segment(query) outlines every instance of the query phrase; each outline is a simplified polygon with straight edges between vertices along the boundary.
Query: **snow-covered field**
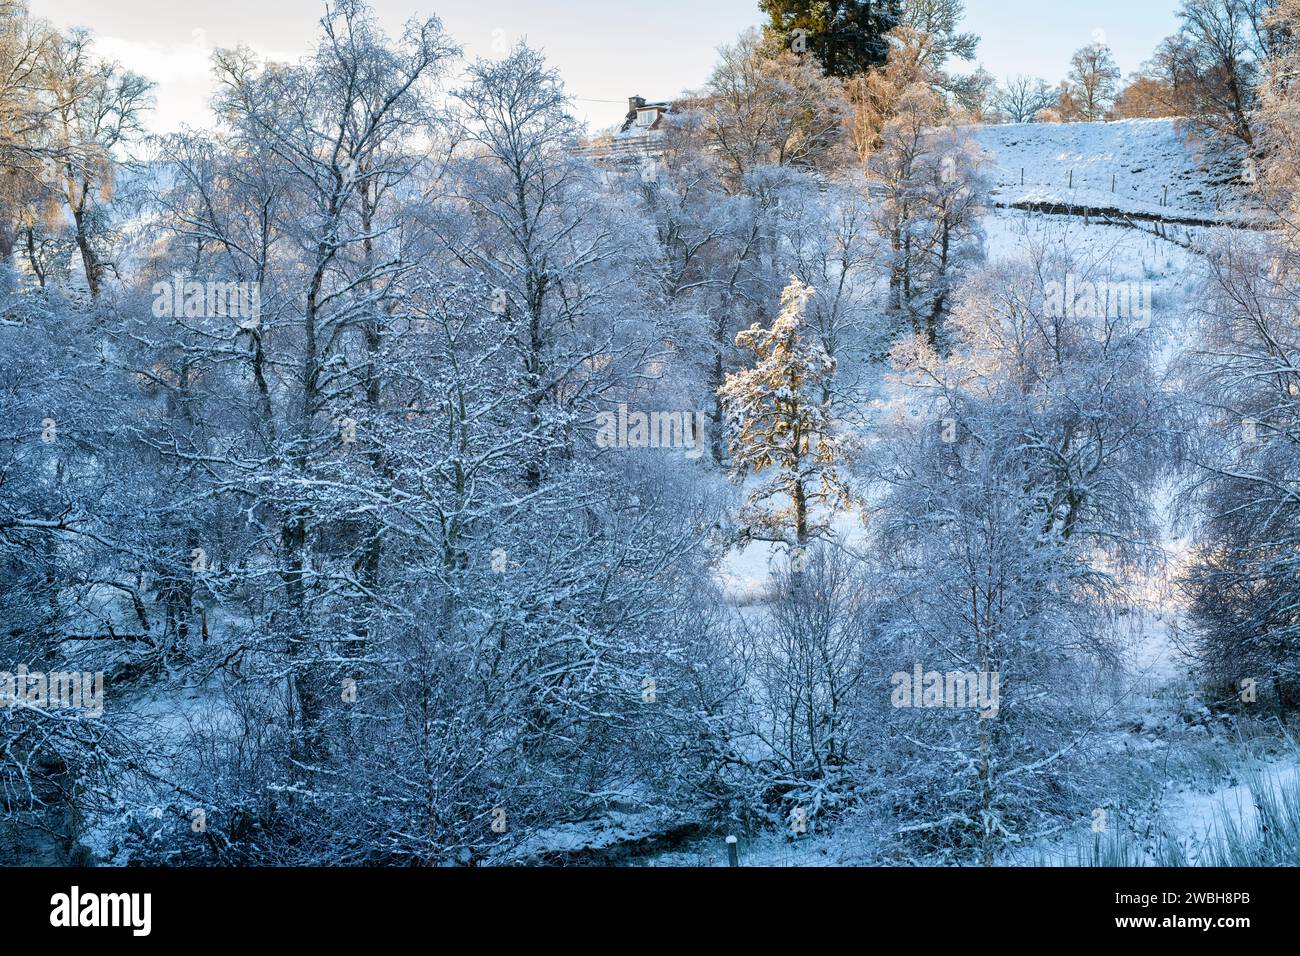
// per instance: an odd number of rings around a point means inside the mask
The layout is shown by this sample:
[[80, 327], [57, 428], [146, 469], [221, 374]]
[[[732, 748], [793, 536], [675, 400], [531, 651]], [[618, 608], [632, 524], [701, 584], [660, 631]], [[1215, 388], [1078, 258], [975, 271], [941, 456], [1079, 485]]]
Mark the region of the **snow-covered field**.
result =
[[1247, 222], [1256, 218], [1244, 194], [1239, 156], [1212, 157], [1201, 154], [1172, 119], [1157, 119], [1096, 123], [995, 125], [970, 128], [974, 141], [990, 158], [994, 202], [1003, 205], [1028, 204], [1058, 204], [1116, 210], [1149, 216]]

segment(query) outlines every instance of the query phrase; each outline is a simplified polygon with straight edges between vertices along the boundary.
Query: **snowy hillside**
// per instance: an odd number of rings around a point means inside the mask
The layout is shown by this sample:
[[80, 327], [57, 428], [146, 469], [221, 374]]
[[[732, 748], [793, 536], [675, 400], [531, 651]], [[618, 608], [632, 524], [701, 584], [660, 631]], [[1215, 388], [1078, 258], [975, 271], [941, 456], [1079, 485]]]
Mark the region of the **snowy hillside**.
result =
[[1190, 217], [1229, 222], [1256, 219], [1244, 194], [1239, 157], [1212, 158], [1201, 154], [1171, 119], [1060, 124], [1044, 123], [968, 127], [976, 142], [989, 156], [994, 202], [1003, 205], [1066, 205], [1119, 211], [1146, 216]]

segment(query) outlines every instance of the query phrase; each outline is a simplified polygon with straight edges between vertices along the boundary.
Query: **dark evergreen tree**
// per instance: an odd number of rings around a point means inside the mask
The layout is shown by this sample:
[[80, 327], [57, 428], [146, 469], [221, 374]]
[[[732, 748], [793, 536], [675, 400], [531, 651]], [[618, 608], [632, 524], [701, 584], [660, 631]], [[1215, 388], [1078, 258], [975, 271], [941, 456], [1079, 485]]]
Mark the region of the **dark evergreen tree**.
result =
[[888, 50], [885, 35], [899, 23], [903, 0], [760, 0], [759, 7], [769, 18], [767, 33], [788, 48], [801, 52], [801, 44], [818, 57], [829, 75], [847, 77], [862, 73], [885, 62]]

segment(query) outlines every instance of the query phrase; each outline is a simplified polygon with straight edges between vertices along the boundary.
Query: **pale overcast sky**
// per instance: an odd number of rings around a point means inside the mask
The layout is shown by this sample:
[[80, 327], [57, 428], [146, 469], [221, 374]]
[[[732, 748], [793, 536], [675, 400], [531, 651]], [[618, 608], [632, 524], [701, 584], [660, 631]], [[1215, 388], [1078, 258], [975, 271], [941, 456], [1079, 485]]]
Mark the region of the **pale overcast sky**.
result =
[[[524, 37], [543, 50], [562, 73], [577, 112], [597, 130], [620, 119], [627, 95], [666, 98], [704, 82], [718, 46], [762, 19], [755, 0], [659, 0], [653, 3], [600, 0], [376, 0], [371, 5], [387, 30], [395, 36], [409, 16], [436, 14], [468, 57], [485, 56]], [[182, 123], [199, 126], [208, 124], [207, 100], [211, 90], [207, 59], [213, 47], [244, 43], [273, 58], [293, 60], [311, 48], [323, 0], [29, 0], [31, 11], [62, 27], [85, 25], [99, 37], [99, 50], [157, 81], [157, 108], [148, 125], [157, 132], [175, 131]], [[1176, 0], [967, 0], [966, 28], [983, 36], [977, 60], [1000, 78], [1017, 73], [1037, 75], [1054, 82], [1063, 77], [1072, 51], [1096, 38], [1105, 38], [1126, 74], [1137, 68], [1160, 40], [1174, 30]]]

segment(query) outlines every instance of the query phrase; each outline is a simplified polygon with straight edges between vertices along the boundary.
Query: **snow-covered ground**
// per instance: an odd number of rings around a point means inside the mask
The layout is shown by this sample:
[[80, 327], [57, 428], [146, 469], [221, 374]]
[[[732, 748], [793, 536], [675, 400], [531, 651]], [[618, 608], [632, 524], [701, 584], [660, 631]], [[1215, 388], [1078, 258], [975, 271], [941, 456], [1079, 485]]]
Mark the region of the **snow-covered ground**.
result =
[[1213, 158], [1201, 154], [1171, 119], [1110, 122], [1058, 124], [1039, 123], [970, 127], [973, 140], [989, 155], [994, 201], [1001, 205], [1048, 203], [1111, 209], [1137, 214], [1248, 222], [1256, 216], [1244, 199], [1239, 162], [1235, 156]]

